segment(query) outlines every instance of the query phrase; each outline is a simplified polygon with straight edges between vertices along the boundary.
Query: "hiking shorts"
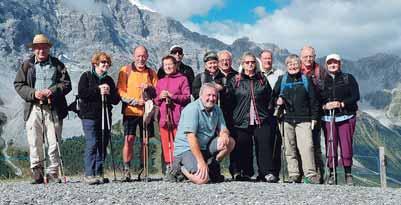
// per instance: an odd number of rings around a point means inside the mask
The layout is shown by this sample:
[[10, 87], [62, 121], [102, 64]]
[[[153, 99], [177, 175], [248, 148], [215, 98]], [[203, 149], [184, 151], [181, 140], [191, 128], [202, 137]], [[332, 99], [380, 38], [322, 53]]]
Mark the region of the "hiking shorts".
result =
[[[128, 135], [132, 135], [136, 136], [136, 129], [138, 125], [140, 129], [140, 134], [139, 134], [142, 138], [143, 123], [143, 119], [142, 117], [132, 116], [124, 116], [123, 118], [124, 136]], [[153, 121], [154, 123], [153, 119], [150, 124], [147, 127], [148, 138], [149, 137], [154, 137], [155, 135]]]
[[[175, 155], [174, 164], [179, 164], [180, 166], [184, 166], [186, 170], [191, 173], [196, 173], [198, 169], [197, 161], [195, 157], [192, 152], [189, 150], [180, 155], [176, 156]], [[219, 150], [218, 141], [218, 137], [215, 137], [209, 144], [207, 148], [207, 150], [201, 150], [205, 162], [209, 164], [208, 161], [215, 158], [221, 148]]]
[[141, 130], [143, 126], [143, 118], [139, 116], [124, 116], [123, 119], [124, 135], [136, 135], [136, 129], [138, 125]]

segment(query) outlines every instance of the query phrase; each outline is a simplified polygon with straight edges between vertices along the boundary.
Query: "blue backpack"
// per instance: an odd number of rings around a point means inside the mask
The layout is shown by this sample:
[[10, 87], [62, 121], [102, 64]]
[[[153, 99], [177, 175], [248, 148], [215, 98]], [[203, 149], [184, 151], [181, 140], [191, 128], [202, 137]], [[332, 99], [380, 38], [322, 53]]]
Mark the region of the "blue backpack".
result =
[[287, 83], [288, 75], [288, 73], [285, 73], [283, 76], [280, 86], [280, 96], [282, 96], [284, 92], [284, 90], [288, 88], [290, 89], [294, 87], [296, 85], [303, 84], [304, 87], [307, 93], [309, 91], [308, 88], [308, 81], [307, 77], [303, 74], [301, 76], [302, 81]]

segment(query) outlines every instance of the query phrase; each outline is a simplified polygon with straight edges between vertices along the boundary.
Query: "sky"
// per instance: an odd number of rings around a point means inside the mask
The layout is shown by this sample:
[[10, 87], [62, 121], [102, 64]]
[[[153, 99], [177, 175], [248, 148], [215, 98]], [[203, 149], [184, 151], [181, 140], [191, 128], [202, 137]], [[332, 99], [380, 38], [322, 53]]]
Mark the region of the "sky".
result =
[[263, 0], [139, 0], [129, 0], [147, 7], [166, 16], [172, 17], [181, 22], [190, 30], [216, 38], [228, 44], [241, 37], [249, 37], [249, 39], [258, 43], [273, 43], [281, 48], [285, 48], [294, 53], [298, 53], [305, 44], [315, 47], [318, 56], [323, 56], [333, 53], [338, 53], [345, 58], [354, 60], [381, 52], [399, 54], [401, 50], [401, 11], [401, 1], [397, 0]]

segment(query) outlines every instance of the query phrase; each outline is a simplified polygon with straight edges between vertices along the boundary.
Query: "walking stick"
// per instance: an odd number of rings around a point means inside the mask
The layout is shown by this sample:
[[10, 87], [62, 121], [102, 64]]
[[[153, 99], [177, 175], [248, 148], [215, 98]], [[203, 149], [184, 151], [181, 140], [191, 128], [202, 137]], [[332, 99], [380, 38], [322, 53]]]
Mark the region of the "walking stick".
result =
[[166, 99], [167, 114], [168, 136], [168, 142], [169, 156], [169, 160], [170, 170], [172, 167], [173, 156], [172, 151], [172, 146], [171, 146], [173, 139], [172, 141], [173, 135], [173, 123], [171, 107], [171, 99], [167, 98]]
[[103, 162], [103, 169], [101, 174], [102, 176], [100, 177], [104, 178], [104, 152], [106, 151], [104, 146], [105, 130], [105, 117], [104, 119], [105, 111], [105, 97], [102, 93], [101, 97], [102, 103], [102, 110], [101, 114], [102, 114], [101, 120], [102, 126], [101, 124], [102, 129], [101, 142], [101, 158]]
[[46, 184], [48, 183], [47, 174], [47, 167], [46, 163], [47, 159], [46, 150], [46, 138], [47, 138], [46, 134], [44, 116], [43, 106], [43, 102], [41, 99], [40, 104], [41, 117], [42, 129], [42, 146], [44, 158], [43, 161], [44, 168], [43, 166], [43, 176], [44, 184]]
[[[107, 99], [102, 94], [102, 104], [104, 104], [106, 114], [106, 118], [107, 130], [111, 132], [111, 125], [109, 117], [109, 110], [107, 104]], [[114, 157], [113, 155], [114, 153], [113, 149], [112, 136], [110, 132], [110, 147], [111, 155], [110, 153], [112, 164], [114, 177], [113, 181], [117, 181], [116, 175], [116, 171]]]
[[[281, 127], [281, 131], [282, 143], [283, 141], [281, 148], [282, 150], [281, 155], [283, 162], [286, 162], [285, 155], [285, 142], [284, 125], [284, 119], [281, 119], [281, 123], [280, 121]], [[282, 171], [283, 182], [285, 181], [285, 177], [286, 163], [282, 163], [283, 168]]]
[[[333, 128], [335, 121], [335, 111], [336, 110], [332, 109], [330, 111], [329, 109], [330, 121], [330, 134], [329, 143], [331, 144], [332, 156], [333, 173], [334, 175], [334, 183], [337, 184], [336, 167], [335, 162], [334, 145], [334, 141]], [[337, 153], [337, 150], [336, 151]]]
[[[147, 182], [150, 180], [149, 177], [149, 168], [148, 159], [149, 155], [148, 144], [148, 137], [149, 139], [148, 132], [148, 126], [146, 122], [146, 118], [147, 118], [150, 112], [153, 108], [153, 104], [152, 100], [147, 100], [145, 103], [144, 109], [143, 122], [143, 170], [145, 173], [145, 177], [144, 181]], [[140, 176], [139, 174], [138, 177], [140, 180]]]
[[[67, 183], [67, 179], [64, 172], [64, 168], [62, 156], [60, 146], [59, 140], [59, 136], [57, 135], [56, 124], [54, 116], [52, 109], [52, 105], [51, 108], [51, 114], [53, 125], [55, 129], [56, 144], [58, 152], [59, 158], [60, 167], [59, 170], [59, 174], [63, 179], [64, 183]], [[51, 100], [49, 97], [48, 102], [48, 104], [51, 105]], [[60, 137], [61, 139], [61, 136]]]

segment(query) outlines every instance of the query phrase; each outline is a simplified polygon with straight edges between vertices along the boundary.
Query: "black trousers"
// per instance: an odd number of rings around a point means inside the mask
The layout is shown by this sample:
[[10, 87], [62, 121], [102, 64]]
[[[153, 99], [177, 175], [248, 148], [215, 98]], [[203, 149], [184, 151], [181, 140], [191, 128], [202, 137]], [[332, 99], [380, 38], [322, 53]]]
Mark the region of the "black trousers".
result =
[[253, 146], [254, 144], [259, 176], [263, 177], [268, 174], [273, 174], [277, 177], [279, 172], [281, 163], [280, 156], [281, 138], [275, 138], [275, 126], [272, 122], [272, 120], [265, 120], [261, 126], [250, 126], [247, 128], [234, 128], [232, 134], [236, 142], [236, 146], [232, 153], [230, 162], [234, 163], [230, 165], [230, 173], [235, 174], [240, 173], [249, 176], [254, 176], [253, 161]]

